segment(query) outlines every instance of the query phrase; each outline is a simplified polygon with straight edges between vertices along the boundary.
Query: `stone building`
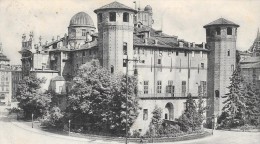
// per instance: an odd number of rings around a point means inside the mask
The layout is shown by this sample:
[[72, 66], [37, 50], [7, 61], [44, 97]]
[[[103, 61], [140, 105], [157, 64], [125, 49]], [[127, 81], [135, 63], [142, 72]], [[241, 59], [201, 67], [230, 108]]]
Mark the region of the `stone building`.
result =
[[11, 91], [12, 93], [11, 86], [11, 74], [10, 61], [3, 53], [2, 43], [0, 43], [0, 77], [1, 75], [0, 82], [0, 105], [4, 105], [6, 106], [11, 104]]
[[45, 77], [48, 79], [45, 87], [65, 95], [69, 89], [70, 83], [80, 65], [92, 60], [93, 59], [98, 59], [103, 67], [105, 67], [113, 73], [125, 73], [127, 65], [125, 59], [136, 60], [128, 62], [128, 70], [129, 74], [137, 74], [140, 92], [139, 96], [141, 109], [138, 117], [131, 129], [140, 131], [143, 135], [148, 128], [152, 116], [152, 112], [156, 105], [163, 109], [163, 119], [166, 121], [173, 121], [181, 115], [184, 111], [186, 106], [185, 102], [189, 92], [197, 100], [199, 92], [207, 99], [210, 105], [214, 105], [208, 112], [207, 118], [211, 118], [212, 114], [218, 114], [222, 107], [221, 103], [223, 100], [219, 97], [227, 92], [225, 88], [229, 85], [229, 79], [235, 66], [236, 38], [236, 30], [238, 25], [222, 18], [215, 21], [204, 26], [206, 30], [207, 44], [203, 42], [198, 44], [180, 39], [176, 36], [166, 34], [161, 30], [156, 30], [152, 28], [153, 20], [153, 12], [152, 7], [148, 5], [143, 9], [134, 9], [118, 2], [113, 2], [93, 11], [97, 14], [97, 28], [98, 32], [96, 34], [94, 23], [91, 17], [86, 12], [79, 12], [72, 17], [68, 28], [68, 34], [48, 42], [43, 43], [40, 38], [37, 44], [31, 32], [28, 40], [23, 36], [23, 46], [21, 51], [22, 57], [22, 69], [24, 76], [34, 71], [39, 76]]
[[242, 73], [246, 81], [252, 84], [256, 84], [258, 88], [260, 85], [260, 33], [258, 29], [257, 35], [251, 47], [249, 48], [248, 53], [252, 54], [251, 55], [250, 57], [247, 57], [243, 59], [241, 59], [241, 65]]

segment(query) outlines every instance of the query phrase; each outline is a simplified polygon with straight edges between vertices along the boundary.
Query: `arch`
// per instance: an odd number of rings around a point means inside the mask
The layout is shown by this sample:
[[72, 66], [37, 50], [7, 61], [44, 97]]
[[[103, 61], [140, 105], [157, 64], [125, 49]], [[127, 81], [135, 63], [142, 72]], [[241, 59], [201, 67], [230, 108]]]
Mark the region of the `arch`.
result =
[[165, 110], [164, 119], [170, 120], [174, 120], [174, 107], [172, 103], [170, 102], [168, 102], [165, 106]]

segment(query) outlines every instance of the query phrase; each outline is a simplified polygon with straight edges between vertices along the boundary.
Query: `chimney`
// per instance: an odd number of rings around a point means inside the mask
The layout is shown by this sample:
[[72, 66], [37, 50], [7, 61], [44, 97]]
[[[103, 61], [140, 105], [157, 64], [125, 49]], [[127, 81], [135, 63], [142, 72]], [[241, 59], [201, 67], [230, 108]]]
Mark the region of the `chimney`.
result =
[[191, 43], [188, 42], [188, 48], [192, 47], [191, 46]]
[[144, 38], [149, 38], [150, 36], [150, 32], [149, 31], [145, 31], [144, 34]]
[[147, 41], [148, 41], [145, 37], [144, 41], [145, 45], [147, 45]]
[[202, 42], [202, 48], [205, 49], [206, 49], [206, 43], [204, 42]]
[[195, 47], [195, 42], [192, 42], [192, 47], [194, 47], [195, 49], [196, 45]]
[[183, 47], [183, 42], [181, 41], [179, 41], [179, 47]]
[[158, 44], [158, 40], [156, 38], [154, 41], [155, 46], [156, 45]]

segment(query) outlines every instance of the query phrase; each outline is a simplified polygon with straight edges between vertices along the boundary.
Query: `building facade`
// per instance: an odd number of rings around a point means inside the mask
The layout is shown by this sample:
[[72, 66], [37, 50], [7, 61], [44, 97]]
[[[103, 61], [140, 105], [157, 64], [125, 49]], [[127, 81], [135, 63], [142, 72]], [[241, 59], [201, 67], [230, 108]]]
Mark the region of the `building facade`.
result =
[[10, 61], [3, 53], [2, 43], [0, 43], [0, 77], [1, 75], [0, 82], [0, 105], [4, 105], [7, 106], [11, 104], [12, 97], [11, 96], [11, 91], [12, 93], [11, 86], [11, 72]]
[[229, 85], [229, 79], [235, 66], [236, 38], [236, 30], [238, 25], [222, 18], [204, 26], [206, 30], [207, 44], [203, 42], [198, 44], [180, 39], [176, 36], [168, 35], [159, 30], [152, 29], [153, 19], [153, 14], [152, 7], [148, 5], [143, 10], [139, 9], [134, 9], [118, 2], [113, 2], [93, 11], [97, 14], [97, 33], [92, 19], [86, 12], [79, 12], [72, 17], [68, 28], [68, 34], [48, 42], [43, 43], [39, 37], [39, 43], [34, 40], [33, 33], [30, 33], [28, 40], [23, 34], [22, 50], [20, 52], [22, 55], [22, 71], [24, 75], [34, 72], [43, 77], [48, 79], [45, 87], [53, 90], [58, 93], [66, 93], [69, 89], [70, 82], [75, 75], [79, 66], [94, 59], [98, 59], [101, 65], [111, 71], [111, 73], [126, 73], [126, 64], [125, 59], [135, 60], [128, 63], [128, 70], [129, 74], [137, 74], [138, 78], [139, 96], [141, 109], [138, 117], [131, 129], [140, 131], [143, 135], [148, 128], [155, 105], [163, 109], [163, 119], [167, 121], [173, 121], [181, 115], [184, 111], [186, 106], [185, 102], [187, 98], [188, 93], [191, 93], [194, 99], [198, 98], [199, 92], [203, 96], [212, 107], [209, 111], [207, 117], [217, 114], [221, 110], [221, 106], [222, 99], [216, 98], [217, 90], [219, 95], [223, 95], [227, 92], [225, 88]]
[[242, 58], [240, 62], [241, 64], [242, 74], [247, 82], [253, 84], [255, 84], [259, 89], [260, 85], [260, 33], [258, 29], [257, 35], [252, 45], [249, 49], [248, 52], [250, 55], [243, 59]]

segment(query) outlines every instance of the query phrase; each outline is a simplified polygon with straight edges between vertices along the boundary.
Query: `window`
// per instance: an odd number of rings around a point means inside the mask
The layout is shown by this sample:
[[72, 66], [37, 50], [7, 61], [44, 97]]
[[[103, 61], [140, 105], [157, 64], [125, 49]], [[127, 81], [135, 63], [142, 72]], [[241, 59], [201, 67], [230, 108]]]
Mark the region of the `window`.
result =
[[123, 22], [129, 22], [129, 13], [125, 12], [123, 14]]
[[229, 27], [227, 29], [227, 35], [232, 35], [232, 29], [233, 28]]
[[221, 34], [221, 30], [220, 27], [217, 27], [216, 30], [216, 34], [219, 35]]
[[201, 68], [204, 69], [204, 63], [201, 63]]
[[99, 23], [102, 22], [102, 13], [99, 13], [98, 16], [98, 21]]
[[230, 56], [230, 50], [228, 50], [227, 55], [228, 56]]
[[148, 109], [143, 109], [143, 120], [148, 120]]
[[167, 121], [168, 118], [168, 114], [166, 112], [165, 114], [165, 118]]
[[187, 56], [187, 52], [185, 50], [184, 55]]
[[125, 41], [123, 44], [123, 54], [126, 55], [127, 55], [127, 43]]
[[110, 12], [109, 15], [109, 20], [112, 21], [116, 21], [116, 12]]
[[166, 88], [166, 93], [169, 93], [174, 94], [174, 89], [175, 87], [173, 85], [173, 81], [171, 80], [168, 81], [168, 86]]
[[150, 81], [144, 81], [144, 94], [148, 94], [149, 82]]
[[9, 87], [7, 85], [6, 89], [7, 93], [9, 91]]
[[86, 36], [86, 29], [82, 29], [82, 36]]
[[185, 97], [186, 95], [186, 81], [182, 81], [182, 96]]
[[85, 56], [85, 51], [83, 51], [82, 54], [82, 56]]
[[232, 73], [234, 70], [234, 65], [232, 63], [231, 68]]
[[219, 90], [215, 90], [215, 97], [219, 98]]
[[196, 56], [195, 55], [195, 52], [193, 50], [192, 52], [192, 57]]
[[126, 67], [127, 65], [127, 60], [125, 59], [123, 59], [123, 67]]
[[162, 82], [161, 81], [157, 81], [157, 93], [161, 93], [162, 86]]
[[114, 71], [114, 67], [115, 66], [111, 65], [111, 72], [113, 75]]
[[90, 49], [89, 51], [89, 55], [93, 54], [92, 53]]
[[161, 64], [161, 59], [158, 59], [158, 64]]
[[180, 55], [179, 54], [178, 50], [177, 52], [176, 50], [176, 56]]

